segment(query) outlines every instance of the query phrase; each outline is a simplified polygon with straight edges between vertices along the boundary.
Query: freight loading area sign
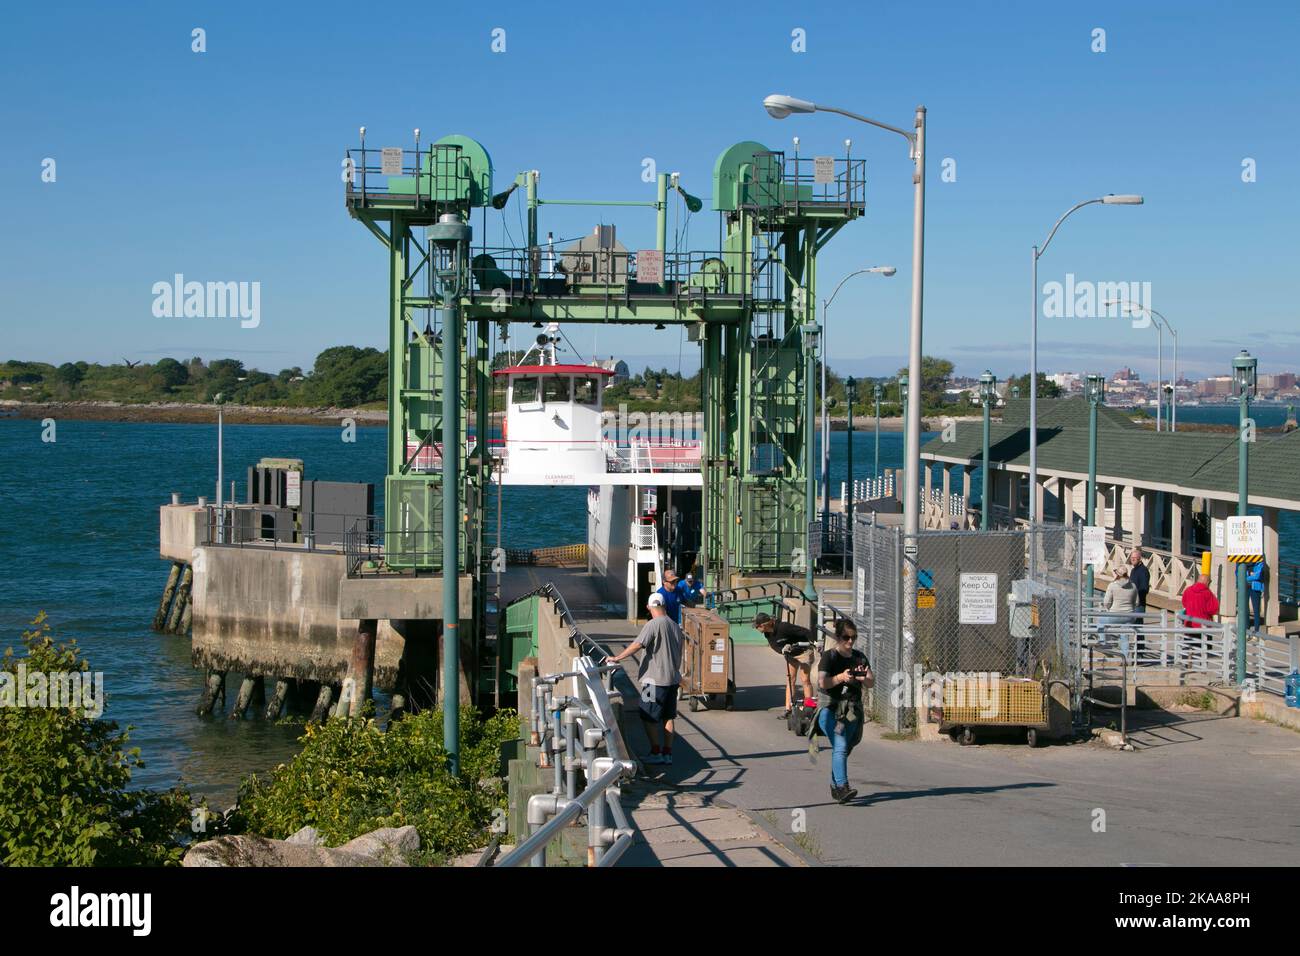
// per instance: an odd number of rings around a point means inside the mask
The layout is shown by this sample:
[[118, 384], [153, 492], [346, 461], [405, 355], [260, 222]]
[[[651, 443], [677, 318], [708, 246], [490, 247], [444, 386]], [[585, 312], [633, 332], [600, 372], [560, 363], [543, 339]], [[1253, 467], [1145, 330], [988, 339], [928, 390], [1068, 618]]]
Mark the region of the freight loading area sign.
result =
[[961, 573], [960, 581], [959, 624], [996, 624], [998, 619], [998, 575], [994, 573]]
[[1227, 556], [1231, 563], [1251, 563], [1262, 560], [1264, 546], [1262, 516], [1231, 516], [1225, 519], [1225, 544]]

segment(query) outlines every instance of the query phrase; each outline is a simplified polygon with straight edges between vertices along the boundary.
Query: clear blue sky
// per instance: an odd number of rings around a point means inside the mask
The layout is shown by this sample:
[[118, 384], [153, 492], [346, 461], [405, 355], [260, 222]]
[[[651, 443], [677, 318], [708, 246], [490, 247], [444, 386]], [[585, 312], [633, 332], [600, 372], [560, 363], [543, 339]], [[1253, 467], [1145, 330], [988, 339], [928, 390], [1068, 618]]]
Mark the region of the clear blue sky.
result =
[[[653, 199], [653, 185], [640, 181], [642, 158], [651, 157], [697, 195], [710, 196], [712, 163], [722, 148], [747, 138], [787, 151], [798, 134], [801, 154], [839, 153], [846, 135], [868, 162], [868, 215], [835, 238], [820, 259], [821, 294], [861, 265], [896, 264], [898, 276], [855, 278], [831, 309], [829, 363], [854, 373], [889, 373], [905, 362], [911, 243], [910, 166], [902, 139], [828, 114], [771, 120], [759, 105], [765, 93], [786, 92], [907, 126], [918, 102], [929, 108], [925, 351], [953, 359], [960, 373], [1025, 371], [1030, 304], [1030, 249], [1073, 202], [1108, 192], [1145, 194], [1144, 207], [1088, 207], [1069, 219], [1041, 262], [1040, 280], [1150, 281], [1153, 304], [1180, 329], [1182, 368], [1192, 375], [1225, 371], [1241, 346], [1260, 355], [1262, 372], [1300, 368], [1300, 269], [1296, 265], [1300, 5], [1293, 3], [1124, 2], [595, 4], [61, 3], [10, 5], [0, 37], [0, 172], [6, 185], [0, 249], [0, 356], [51, 361], [232, 355], [267, 371], [309, 363], [324, 346], [347, 343], [384, 347], [385, 273], [381, 246], [344, 212], [339, 160], [365, 124], [368, 145], [409, 145], [416, 125], [426, 142], [451, 131], [469, 134], [487, 145], [502, 189], [519, 169], [540, 169], [543, 197]], [[1116, 319], [1043, 319], [1040, 367], [1049, 370], [1155, 369], [1155, 333]], [[180, 272], [190, 279], [261, 282], [261, 326], [242, 330], [234, 319], [155, 319], [151, 286]], [[695, 368], [697, 351], [676, 333], [608, 328], [594, 344], [631, 362]], [[653, 244], [652, 211], [604, 210], [629, 249]], [[587, 232], [603, 211], [543, 209], [542, 229], [565, 237]], [[708, 207], [691, 221], [691, 245], [716, 248], [716, 216]], [[591, 328], [568, 330], [578, 349], [592, 348]], [[207, 53], [191, 53], [192, 28], [206, 29]], [[57, 160], [57, 183], [40, 181], [45, 157]], [[506, 53], [491, 52], [492, 29], [506, 29]], [[1106, 53], [1092, 53], [1092, 30], [1106, 29]], [[956, 182], [940, 181], [943, 159], [956, 159]], [[1257, 182], [1241, 182], [1245, 157], [1257, 161]], [[806, 30], [807, 52], [791, 51], [794, 29]], [[514, 199], [505, 214], [517, 239], [519, 216]], [[489, 238], [498, 241], [500, 214], [490, 214]]]

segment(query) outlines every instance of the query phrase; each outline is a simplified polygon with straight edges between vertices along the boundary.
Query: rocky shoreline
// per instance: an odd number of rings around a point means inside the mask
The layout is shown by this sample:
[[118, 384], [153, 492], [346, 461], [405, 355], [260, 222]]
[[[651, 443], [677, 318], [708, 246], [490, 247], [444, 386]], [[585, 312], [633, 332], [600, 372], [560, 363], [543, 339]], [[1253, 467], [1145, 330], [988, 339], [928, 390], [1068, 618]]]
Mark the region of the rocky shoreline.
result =
[[[202, 424], [218, 422], [217, 405], [172, 402], [135, 404], [97, 401], [30, 403], [6, 400], [0, 402], [0, 416], [39, 420], [46, 418], [97, 421]], [[223, 408], [225, 422], [229, 424], [336, 424], [350, 417], [358, 426], [384, 426], [387, 422], [387, 411], [370, 409], [316, 408], [290, 408], [267, 406], [249, 406], [226, 404]]]

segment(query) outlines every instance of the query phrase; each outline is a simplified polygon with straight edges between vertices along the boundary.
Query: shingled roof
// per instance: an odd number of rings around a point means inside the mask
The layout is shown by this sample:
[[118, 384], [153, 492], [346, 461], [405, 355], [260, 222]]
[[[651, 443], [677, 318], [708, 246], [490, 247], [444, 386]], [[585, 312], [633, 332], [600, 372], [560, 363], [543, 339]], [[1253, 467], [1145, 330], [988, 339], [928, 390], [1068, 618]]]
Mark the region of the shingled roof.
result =
[[[1237, 489], [1238, 438], [1236, 432], [1156, 432], [1136, 424], [1123, 411], [1102, 406], [1098, 416], [1098, 480], [1127, 482], [1142, 486], [1174, 487], [1189, 495], [1209, 493], [1216, 497], [1235, 497]], [[1088, 404], [1083, 398], [1039, 400], [1038, 463], [1040, 473], [1086, 475], [1088, 468]], [[1285, 434], [1259, 433], [1250, 453], [1249, 491], [1252, 499], [1269, 499], [1282, 508], [1300, 511], [1300, 430]], [[990, 457], [995, 467], [1027, 470], [1029, 463], [1028, 399], [1010, 400], [1001, 422], [990, 425]], [[982, 422], [956, 422], [954, 440], [946, 443], [940, 435], [923, 445], [921, 453], [924, 459], [979, 465], [982, 455]]]

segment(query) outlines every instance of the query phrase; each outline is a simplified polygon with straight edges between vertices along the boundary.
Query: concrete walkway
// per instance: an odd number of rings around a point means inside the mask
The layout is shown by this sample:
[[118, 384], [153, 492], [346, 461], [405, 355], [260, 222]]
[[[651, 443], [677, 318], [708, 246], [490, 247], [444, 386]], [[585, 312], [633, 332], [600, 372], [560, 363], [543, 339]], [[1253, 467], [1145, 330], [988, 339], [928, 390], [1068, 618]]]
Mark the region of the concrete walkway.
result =
[[1138, 753], [1117, 752], [1094, 743], [1056, 744], [1033, 750], [1018, 742], [961, 747], [947, 740], [927, 743], [887, 739], [873, 723], [850, 760], [850, 783], [861, 792], [854, 804], [840, 806], [829, 797], [830, 756], [825, 741], [814, 766], [805, 742], [792, 736], [778, 717], [783, 701], [783, 661], [765, 647], [737, 647], [738, 692], [735, 711], [681, 712], [673, 766], [658, 774], [657, 783], [706, 802], [723, 800], [769, 821], [818, 861], [833, 865], [1293, 865], [1300, 845], [1300, 811], [1296, 799], [1300, 762], [1300, 734], [1249, 719], [1162, 714], [1140, 733]]

